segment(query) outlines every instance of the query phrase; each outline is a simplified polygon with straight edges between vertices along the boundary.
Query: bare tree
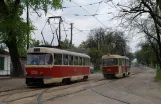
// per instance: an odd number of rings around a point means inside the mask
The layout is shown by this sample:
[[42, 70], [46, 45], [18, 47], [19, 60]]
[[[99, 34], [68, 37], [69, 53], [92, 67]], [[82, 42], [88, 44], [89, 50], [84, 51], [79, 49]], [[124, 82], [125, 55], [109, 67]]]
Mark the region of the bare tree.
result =
[[127, 5], [118, 3], [117, 6], [118, 8], [119, 6], [120, 11], [117, 17], [117, 18], [121, 19], [121, 24], [129, 28], [135, 29], [135, 31], [139, 31], [139, 33], [144, 33], [146, 38], [147, 38], [151, 45], [156, 55], [158, 62], [158, 63], [161, 68], [161, 43], [160, 39], [161, 31], [160, 32], [161, 26], [161, 19], [160, 12], [161, 14], [160, 4], [160, 0], [155, 0], [157, 1], [151, 0], [131, 0], [127, 2]]

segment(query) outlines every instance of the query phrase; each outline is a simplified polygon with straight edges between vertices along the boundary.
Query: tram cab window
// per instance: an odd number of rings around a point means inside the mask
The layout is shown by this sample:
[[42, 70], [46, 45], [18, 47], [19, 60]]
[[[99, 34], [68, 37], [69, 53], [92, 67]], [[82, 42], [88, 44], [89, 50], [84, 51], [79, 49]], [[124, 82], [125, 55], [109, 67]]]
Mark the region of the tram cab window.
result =
[[110, 58], [108, 59], [103, 59], [103, 66], [107, 66], [118, 65], [118, 59], [114, 58]]
[[52, 54], [46, 54], [46, 60], [45, 64], [47, 65], [51, 65], [53, 63], [53, 59]]
[[27, 56], [27, 64], [30, 65], [45, 65], [45, 60], [46, 54], [44, 53], [29, 53]]
[[78, 57], [76, 56], [74, 56], [74, 65], [78, 65]]
[[82, 65], [82, 57], [79, 57], [79, 65]]
[[62, 54], [54, 54], [54, 65], [62, 65]]
[[63, 65], [68, 65], [68, 59], [69, 61], [68, 56], [68, 55], [63, 55]]
[[69, 65], [73, 65], [73, 56], [69, 55]]

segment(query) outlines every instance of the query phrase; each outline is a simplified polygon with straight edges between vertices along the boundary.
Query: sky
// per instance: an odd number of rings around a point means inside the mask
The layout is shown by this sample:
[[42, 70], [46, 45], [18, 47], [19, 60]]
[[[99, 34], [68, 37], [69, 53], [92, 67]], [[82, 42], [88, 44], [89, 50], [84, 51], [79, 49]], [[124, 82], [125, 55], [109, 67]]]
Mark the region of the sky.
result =
[[[118, 12], [118, 10], [113, 4], [123, 3], [127, 1], [125, 0], [113, 0], [113, 3], [109, 2], [106, 1], [108, 0], [71, 0], [71, 2], [67, 1], [64, 0], [63, 4], [62, 6], [67, 8], [59, 9], [60, 10], [49, 9], [48, 13], [46, 15], [42, 12], [40, 12], [41, 17], [39, 17], [31, 8], [30, 11], [31, 11], [30, 15], [30, 19], [35, 27], [36, 29], [33, 34], [32, 37], [38, 40], [43, 40], [41, 33], [42, 32], [46, 41], [50, 43], [51, 43], [53, 36], [52, 31], [55, 32], [55, 28], [59, 27], [58, 26], [58, 20], [56, 20], [52, 19], [50, 22], [51, 26], [47, 23], [45, 26], [46, 20], [47, 22], [48, 17], [55, 16], [61, 16], [63, 20], [61, 27], [62, 31], [61, 32], [62, 36], [61, 40], [64, 40], [65, 38], [70, 39], [71, 32], [70, 31], [70, 23], [73, 23], [74, 28], [73, 29], [73, 44], [78, 47], [80, 43], [88, 38], [88, 33], [89, 33], [91, 29], [100, 28], [100, 27], [105, 28], [106, 28], [108, 32], [110, 30], [119, 30], [118, 26], [120, 22], [119, 21], [119, 20], [112, 19]], [[132, 52], [134, 52], [139, 49], [136, 45], [142, 40], [140, 37], [131, 35], [126, 32], [126, 35], [128, 39], [128, 45], [129, 45]], [[56, 32], [54, 35], [54, 45], [57, 45]], [[23, 18], [26, 18], [26, 14], [23, 14]], [[100, 14], [95, 16], [90, 16], [94, 14]], [[49, 27], [52, 26], [52, 29]], [[84, 6], [87, 5], [89, 6]], [[66, 30], [68, 31], [63, 31]], [[84, 31], [79, 31], [82, 30]]]

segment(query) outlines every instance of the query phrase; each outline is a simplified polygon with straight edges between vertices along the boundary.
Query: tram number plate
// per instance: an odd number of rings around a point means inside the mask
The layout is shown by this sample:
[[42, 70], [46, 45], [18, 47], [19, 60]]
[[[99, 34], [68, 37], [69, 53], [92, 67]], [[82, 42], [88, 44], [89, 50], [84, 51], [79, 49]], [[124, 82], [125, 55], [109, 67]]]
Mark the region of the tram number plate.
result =
[[39, 73], [35, 70], [33, 70], [32, 69], [31, 74], [37, 74]]

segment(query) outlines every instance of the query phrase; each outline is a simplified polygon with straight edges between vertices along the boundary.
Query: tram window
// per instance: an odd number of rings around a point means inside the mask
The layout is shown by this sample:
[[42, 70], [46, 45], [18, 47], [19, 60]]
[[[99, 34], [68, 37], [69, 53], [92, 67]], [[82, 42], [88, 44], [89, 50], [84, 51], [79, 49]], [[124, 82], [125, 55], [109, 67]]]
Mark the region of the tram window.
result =
[[86, 67], [88, 64], [88, 60], [89, 59], [85, 58], [85, 63]]
[[86, 65], [89, 66], [90, 64], [90, 59], [87, 58], [86, 61]]
[[129, 66], [129, 60], [126, 60], [126, 65]]
[[119, 59], [119, 65], [122, 65], [122, 59]]
[[82, 58], [83, 65], [85, 65], [85, 58]]
[[74, 56], [74, 65], [78, 65], [78, 57], [76, 56]]
[[46, 54], [46, 60], [45, 64], [47, 65], [51, 65], [53, 61], [53, 59], [52, 54]]
[[123, 63], [124, 66], [125, 64], [125, 59], [122, 59]]
[[88, 66], [90, 65], [90, 59], [86, 58], [85, 59], [85, 65]]
[[112, 59], [104, 59], [103, 62], [103, 66], [107, 66], [118, 65], [118, 59], [110, 58]]
[[73, 65], [73, 56], [69, 55], [69, 65]]
[[79, 65], [82, 65], [82, 59], [83, 58], [79, 57]]
[[54, 54], [54, 65], [62, 65], [62, 54]]
[[129, 60], [125, 59], [125, 65], [128, 66], [128, 61]]
[[63, 55], [63, 65], [68, 65], [68, 55]]

